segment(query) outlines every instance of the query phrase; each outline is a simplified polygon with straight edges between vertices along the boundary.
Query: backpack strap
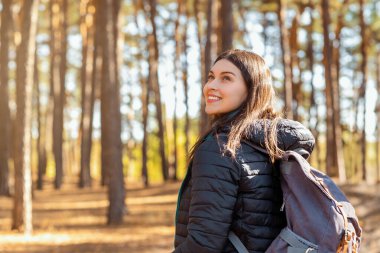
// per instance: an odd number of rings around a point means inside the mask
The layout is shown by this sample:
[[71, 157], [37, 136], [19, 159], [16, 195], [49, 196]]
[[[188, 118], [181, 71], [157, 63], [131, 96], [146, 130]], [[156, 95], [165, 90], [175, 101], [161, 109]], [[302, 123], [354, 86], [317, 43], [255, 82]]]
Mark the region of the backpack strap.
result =
[[305, 240], [294, 233], [287, 227], [283, 229], [279, 235], [283, 240], [289, 244], [287, 251], [289, 253], [317, 253], [318, 251], [318, 246], [314, 245], [308, 241]]
[[239, 253], [249, 253], [249, 252], [245, 246], [243, 244], [237, 235], [232, 231], [230, 231], [228, 235], [228, 238], [231, 242], [235, 248], [238, 252]]

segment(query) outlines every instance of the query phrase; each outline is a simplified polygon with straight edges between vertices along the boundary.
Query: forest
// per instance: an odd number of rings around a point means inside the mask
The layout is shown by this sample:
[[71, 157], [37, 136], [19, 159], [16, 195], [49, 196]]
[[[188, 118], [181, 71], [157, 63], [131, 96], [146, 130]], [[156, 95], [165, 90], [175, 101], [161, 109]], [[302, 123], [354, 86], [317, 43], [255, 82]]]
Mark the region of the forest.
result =
[[270, 67], [277, 97], [277, 106], [283, 117], [298, 121], [310, 129], [316, 141], [314, 150], [309, 160], [310, 164], [332, 177], [355, 206], [364, 232], [362, 252], [379, 253], [380, 229], [376, 226], [380, 220], [380, 0], [368, 0], [162, 0], [0, 0], [0, 252], [167, 252], [173, 249], [174, 219], [178, 190], [187, 170], [187, 155], [199, 136], [208, 128], [209, 120], [204, 110], [205, 102], [201, 91], [213, 62], [218, 54], [232, 48], [250, 50], [262, 56]]

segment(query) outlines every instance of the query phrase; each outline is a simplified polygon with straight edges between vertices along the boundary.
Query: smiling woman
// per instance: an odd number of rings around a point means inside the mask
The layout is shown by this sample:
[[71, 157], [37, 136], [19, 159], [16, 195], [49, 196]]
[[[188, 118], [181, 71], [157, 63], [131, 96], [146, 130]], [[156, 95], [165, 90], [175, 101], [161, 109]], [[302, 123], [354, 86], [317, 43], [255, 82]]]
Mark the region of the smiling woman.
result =
[[233, 64], [227, 60], [223, 59], [215, 63], [215, 64], [210, 71], [207, 82], [203, 89], [203, 92], [206, 99], [206, 105], [205, 110], [208, 115], [216, 115], [226, 113], [234, 110], [238, 108], [245, 100], [247, 96], [247, 90], [244, 79], [239, 69]]
[[[274, 109], [275, 94], [269, 69], [263, 58], [252, 52], [241, 50], [230, 50], [220, 54], [209, 71], [208, 79], [203, 89], [203, 93], [206, 103], [205, 110], [211, 119], [211, 126], [204, 136], [200, 137], [190, 152], [188, 170], [179, 192], [178, 203], [176, 215], [175, 252], [195, 252], [199, 253], [214, 252], [236, 252], [228, 236], [230, 232], [234, 232], [249, 252], [264, 252], [286, 224], [284, 213], [281, 209], [282, 197], [278, 171], [274, 169], [273, 161], [286, 150], [292, 149], [309, 155], [313, 149], [314, 139], [311, 133], [298, 122], [281, 119]], [[251, 147], [247, 141], [267, 150], [268, 155]]]

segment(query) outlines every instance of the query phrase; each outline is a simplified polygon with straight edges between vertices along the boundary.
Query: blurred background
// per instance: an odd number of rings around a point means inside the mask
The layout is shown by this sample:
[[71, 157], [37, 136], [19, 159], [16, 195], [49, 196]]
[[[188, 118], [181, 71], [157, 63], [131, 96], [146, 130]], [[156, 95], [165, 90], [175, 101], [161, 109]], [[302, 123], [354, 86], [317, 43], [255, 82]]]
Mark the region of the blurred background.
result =
[[380, 229], [375, 225], [380, 223], [380, 128], [380, 0], [237, 0], [17, 0], [1, 0], [0, 9], [0, 252], [167, 252], [172, 250], [177, 191], [187, 169], [187, 153], [198, 137], [207, 127], [208, 121], [203, 109], [202, 87], [213, 61], [220, 52], [232, 48], [251, 50], [263, 56], [270, 67], [278, 97], [277, 106], [284, 116], [301, 122], [311, 130], [316, 139], [316, 145], [309, 162], [335, 179], [355, 206], [364, 229], [362, 252], [380, 253]]

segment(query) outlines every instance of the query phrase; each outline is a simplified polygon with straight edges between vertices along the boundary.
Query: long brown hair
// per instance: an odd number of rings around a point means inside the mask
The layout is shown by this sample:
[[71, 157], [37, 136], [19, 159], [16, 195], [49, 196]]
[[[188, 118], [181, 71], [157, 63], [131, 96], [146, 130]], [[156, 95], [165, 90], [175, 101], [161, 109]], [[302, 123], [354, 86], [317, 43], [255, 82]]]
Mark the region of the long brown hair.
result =
[[272, 161], [281, 156], [283, 152], [277, 145], [277, 122], [280, 118], [279, 114], [274, 110], [275, 92], [272, 83], [271, 73], [263, 58], [255, 53], [243, 50], [233, 49], [221, 53], [214, 62], [214, 64], [220, 60], [224, 59], [229, 61], [233, 64], [240, 70], [246, 85], [248, 94], [246, 99], [240, 107], [236, 111], [211, 118], [211, 126], [204, 136], [200, 137], [190, 151], [189, 156], [189, 162], [193, 159], [195, 152], [202, 142], [205, 137], [209, 134], [217, 134], [223, 127], [230, 126], [230, 130], [228, 136], [228, 140], [225, 149], [235, 158], [237, 148], [239, 148], [241, 140], [248, 136], [252, 125], [259, 120], [268, 119], [269, 124], [264, 121], [265, 143], [265, 147]]

